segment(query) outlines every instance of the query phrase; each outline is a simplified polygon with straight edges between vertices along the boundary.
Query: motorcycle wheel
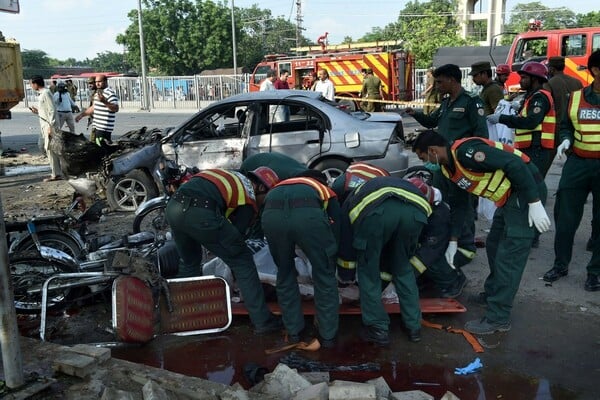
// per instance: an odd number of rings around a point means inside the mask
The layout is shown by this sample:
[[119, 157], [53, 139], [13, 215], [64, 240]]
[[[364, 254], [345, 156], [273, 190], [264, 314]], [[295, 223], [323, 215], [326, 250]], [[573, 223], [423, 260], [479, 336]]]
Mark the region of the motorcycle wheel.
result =
[[[29, 293], [29, 289], [34, 288], [42, 288], [44, 282], [54, 274], [61, 273], [76, 272], [68, 267], [55, 262], [49, 261], [34, 253], [18, 254], [10, 258], [9, 263], [9, 267], [13, 283], [14, 303], [17, 313], [33, 314], [41, 312], [42, 298], [42, 293]], [[49, 292], [47, 304], [49, 308], [55, 307], [66, 301], [71, 289], [66, 288]]]
[[158, 204], [153, 207], [146, 210], [146, 211], [135, 216], [133, 223], [133, 234], [145, 231], [156, 233], [158, 239], [165, 239], [170, 229], [165, 212], [165, 204]]
[[142, 170], [136, 169], [117, 179], [109, 181], [106, 189], [107, 199], [111, 208], [116, 211], [124, 211], [129, 212], [134, 211], [145, 201], [158, 196], [158, 188], [152, 179]]
[[429, 185], [433, 185], [433, 173], [422, 165], [417, 165], [407, 169], [405, 174], [403, 177], [404, 179], [408, 179], [416, 177], [422, 180]]
[[[39, 231], [38, 235], [41, 245], [57, 249], [62, 251], [74, 258], [78, 259], [83, 255], [84, 250], [77, 241], [67, 234], [59, 231]], [[30, 235], [26, 238], [12, 249], [11, 248], [11, 253], [19, 253], [35, 251], [36, 250], [36, 246]]]

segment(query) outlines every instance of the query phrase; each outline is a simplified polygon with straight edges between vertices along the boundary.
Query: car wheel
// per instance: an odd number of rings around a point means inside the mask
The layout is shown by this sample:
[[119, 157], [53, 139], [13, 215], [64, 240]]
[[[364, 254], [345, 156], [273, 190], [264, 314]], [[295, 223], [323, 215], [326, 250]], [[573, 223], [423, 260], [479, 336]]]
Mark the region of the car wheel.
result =
[[339, 176], [345, 172], [349, 165], [349, 163], [343, 160], [337, 159], [327, 159], [329, 160], [324, 160], [315, 165], [314, 169], [321, 171], [326, 177], [329, 185]]
[[141, 170], [134, 170], [115, 180], [110, 180], [107, 186], [107, 199], [111, 208], [116, 211], [134, 211], [145, 201], [158, 196], [158, 190], [153, 180], [145, 173]]

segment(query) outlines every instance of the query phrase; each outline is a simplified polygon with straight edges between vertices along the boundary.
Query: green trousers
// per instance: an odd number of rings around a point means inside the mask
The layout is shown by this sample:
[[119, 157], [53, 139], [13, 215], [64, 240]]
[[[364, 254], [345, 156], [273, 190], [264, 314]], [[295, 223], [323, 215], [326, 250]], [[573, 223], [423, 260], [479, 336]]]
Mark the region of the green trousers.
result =
[[383, 260], [389, 260], [388, 265], [399, 300], [403, 321], [407, 329], [418, 329], [421, 324], [421, 314], [418, 289], [412, 266], [409, 261], [415, 251], [421, 231], [427, 223], [427, 218], [424, 212], [413, 205], [396, 198], [389, 198], [372, 210], [368, 211], [368, 215], [353, 224], [354, 235], [353, 246], [357, 251], [357, 277], [359, 286], [362, 321], [365, 326], [372, 326], [385, 331], [389, 331], [390, 319], [382, 303], [381, 294], [380, 266]]
[[231, 269], [244, 300], [244, 305], [247, 309], [252, 323], [257, 327], [262, 327], [270, 320], [272, 314], [266, 304], [264, 293], [251, 252], [240, 233], [219, 211], [198, 207], [189, 207], [186, 211], [181, 203], [171, 200], [166, 207], [166, 215], [171, 228], [176, 246], [183, 263], [180, 267], [178, 277], [197, 276], [202, 275], [201, 264], [202, 253], [201, 245], [224, 261]]
[[[524, 196], [520, 196], [519, 192], [515, 191], [511, 195], [504, 206], [497, 209], [494, 215], [492, 225], [486, 241], [486, 248], [490, 272], [485, 282], [484, 287], [487, 300], [487, 309], [485, 317], [491, 321], [501, 323], [509, 322], [513, 301], [519, 287], [523, 272], [527, 262], [533, 240], [535, 228], [529, 226], [528, 217], [528, 203]], [[538, 185], [541, 201], [545, 203], [547, 191], [545, 184], [541, 181]]]
[[[556, 224], [556, 231], [554, 244], [555, 256], [554, 267], [561, 269], [566, 269], [571, 261], [574, 236], [582, 218], [585, 203], [590, 191], [593, 197], [592, 213], [593, 212], [592, 224], [598, 224], [600, 220], [600, 159], [586, 159], [573, 154], [568, 157], [563, 168], [556, 197], [554, 216]], [[600, 240], [594, 239], [592, 257], [587, 266], [588, 273], [600, 275]], [[592, 232], [598, 232], [598, 227], [593, 227]]]
[[555, 153], [555, 149], [550, 149], [544, 148], [539, 145], [533, 145], [528, 148], [520, 149], [523, 153], [529, 156], [531, 160], [537, 167], [542, 177], [545, 178], [550, 167], [551, 167]]
[[[319, 335], [326, 340], [332, 339], [337, 335], [339, 320], [339, 298], [335, 273], [335, 259], [337, 252], [337, 244], [326, 213], [321, 207], [290, 207], [290, 200], [294, 199], [294, 192], [300, 185], [280, 186], [269, 194], [261, 220], [262, 226], [273, 258], [277, 267], [276, 292], [281, 309], [283, 322], [289, 334], [297, 336], [304, 328], [304, 318], [294, 259], [296, 245], [304, 252], [312, 266], [312, 278], [314, 286], [314, 298]], [[269, 208], [273, 198], [280, 204], [282, 208]], [[318, 199], [315, 195], [314, 200], [318, 205]]]

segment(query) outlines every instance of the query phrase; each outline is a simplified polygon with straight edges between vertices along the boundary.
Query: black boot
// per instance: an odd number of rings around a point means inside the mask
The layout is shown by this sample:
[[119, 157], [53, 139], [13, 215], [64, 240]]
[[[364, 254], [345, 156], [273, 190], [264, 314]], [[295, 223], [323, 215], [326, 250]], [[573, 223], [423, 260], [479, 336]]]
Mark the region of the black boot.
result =
[[389, 335], [387, 331], [371, 326], [363, 327], [359, 335], [362, 340], [364, 341], [373, 343], [379, 346], [387, 346], [390, 344]]
[[600, 283], [599, 276], [594, 274], [588, 273], [586, 281], [584, 287], [585, 290], [591, 292], [600, 290]]
[[556, 281], [562, 277], [568, 275], [568, 270], [567, 268], [563, 268], [553, 267], [553, 268], [546, 272], [543, 277], [543, 280], [547, 282], [552, 282]]

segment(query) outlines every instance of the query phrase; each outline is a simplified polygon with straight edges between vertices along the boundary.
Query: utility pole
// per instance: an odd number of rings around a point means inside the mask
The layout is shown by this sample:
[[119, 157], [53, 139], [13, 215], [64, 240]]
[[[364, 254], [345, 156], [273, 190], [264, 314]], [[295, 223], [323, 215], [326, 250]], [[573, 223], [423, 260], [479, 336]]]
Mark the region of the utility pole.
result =
[[232, 0], [231, 5], [231, 19], [232, 29], [233, 55], [233, 64], [234, 76], [236, 80], [237, 78], [237, 57], [236, 52], [237, 54], [236, 43], [235, 23], [234, 8], [234, 0]]
[[[302, 15], [302, 0], [296, 0], [297, 13], [296, 14], [296, 24], [297, 22], [296, 31], [296, 48], [299, 49], [301, 44], [300, 42], [301, 40], [301, 31], [303, 30], [302, 25], [303, 20]], [[299, 55], [299, 53], [297, 50], [297, 55]]]
[[141, 64], [142, 82], [140, 86], [142, 103], [142, 109], [150, 111], [148, 94], [147, 87], [146, 74], [145, 47], [143, 31], [142, 19], [142, 15], [141, 0], [138, 0], [138, 18], [139, 32], [140, 46]]

